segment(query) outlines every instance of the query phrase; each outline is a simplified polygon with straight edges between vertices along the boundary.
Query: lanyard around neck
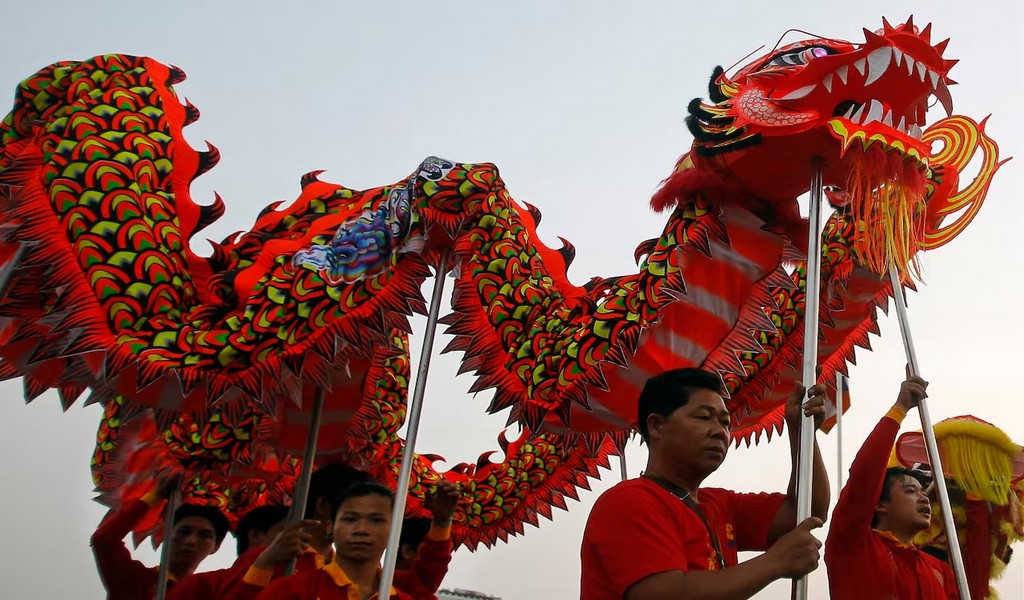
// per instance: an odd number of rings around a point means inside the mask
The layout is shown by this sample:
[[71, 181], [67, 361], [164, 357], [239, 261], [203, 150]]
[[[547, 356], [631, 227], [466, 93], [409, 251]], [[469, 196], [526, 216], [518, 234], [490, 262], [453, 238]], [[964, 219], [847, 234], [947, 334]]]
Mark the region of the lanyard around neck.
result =
[[723, 553], [720, 546], [717, 534], [712, 529], [710, 524], [701, 510], [698, 503], [691, 497], [691, 491], [674, 484], [663, 477], [659, 475], [645, 473], [641, 476], [650, 480], [676, 497], [684, 504], [693, 511], [705, 526], [707, 533], [715, 555], [716, 561], [720, 570], [724, 570], [726, 566]]

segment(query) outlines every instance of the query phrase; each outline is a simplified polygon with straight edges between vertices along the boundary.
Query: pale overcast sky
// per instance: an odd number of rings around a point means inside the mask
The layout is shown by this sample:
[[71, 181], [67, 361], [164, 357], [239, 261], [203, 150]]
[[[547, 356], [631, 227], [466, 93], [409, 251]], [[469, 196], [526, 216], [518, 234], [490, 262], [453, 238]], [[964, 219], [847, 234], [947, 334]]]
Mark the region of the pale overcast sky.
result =
[[[932, 21], [936, 38], [953, 37], [946, 56], [962, 59], [952, 72], [955, 110], [978, 119], [992, 113], [988, 128], [1006, 155], [1022, 156], [1003, 167], [978, 218], [958, 240], [924, 258], [926, 284], [911, 299], [910, 315], [935, 419], [969, 413], [1001, 425], [1017, 442], [1024, 442], [1024, 410], [1020, 403], [1022, 254], [1015, 242], [1021, 239], [1024, 147], [1020, 2], [678, 2], [446, 2], [309, 3], [257, 2], [7, 2], [0, 9], [0, 89], [9, 101], [16, 83], [49, 63], [113, 52], [140, 54], [182, 67], [190, 77], [176, 88], [202, 110], [202, 119], [185, 132], [195, 146], [207, 138], [221, 149], [222, 163], [192, 186], [195, 198], [206, 203], [216, 189], [227, 202], [227, 215], [201, 237], [217, 238], [250, 226], [259, 210], [273, 200], [296, 198], [302, 173], [326, 168], [322, 179], [361, 189], [403, 179], [426, 155], [497, 163], [512, 196], [540, 207], [545, 217], [539, 233], [553, 247], [561, 235], [576, 244], [578, 258], [569, 273], [573, 281], [633, 272], [636, 243], [660, 233], [665, 218], [646, 208], [651, 193], [692, 141], [682, 122], [688, 100], [706, 93], [708, 76], [715, 65], [729, 66], [763, 44], [771, 47], [789, 27], [857, 42], [886, 15], [895, 25], [912, 12], [920, 25]], [[0, 454], [0, 599], [104, 598], [87, 541], [105, 511], [92, 501], [88, 464], [100, 410], [76, 406], [62, 415], [55, 393], [24, 406], [20, 381], [2, 383]], [[582, 528], [595, 497], [618, 479], [617, 468], [552, 521], [494, 549], [457, 553], [445, 586], [481, 590], [509, 600], [577, 598]], [[505, 416], [484, 416], [489, 397], [466, 395], [471, 379], [455, 377], [458, 356], [446, 355], [433, 360], [418, 451], [443, 454], [453, 465], [493, 449]], [[843, 448], [847, 464], [872, 426], [893, 400], [905, 364], [895, 318], [885, 320], [873, 353], [861, 352], [852, 374], [853, 410], [847, 417]], [[787, 447], [776, 442], [735, 451], [708, 483], [743, 490], [782, 490], [788, 477]], [[998, 587], [1004, 599], [1024, 598], [1024, 557], [1021, 549]], [[229, 544], [202, 568], [222, 568], [234, 558]], [[812, 578], [812, 598], [827, 598], [823, 567]], [[631, 473], [643, 468], [644, 450], [634, 445], [628, 450]], [[789, 585], [780, 582], [757, 597], [788, 599]], [[834, 436], [822, 438], [833, 479], [836, 465]], [[141, 560], [156, 562], [149, 548], [138, 551]], [[918, 428], [913, 415], [903, 429]]]

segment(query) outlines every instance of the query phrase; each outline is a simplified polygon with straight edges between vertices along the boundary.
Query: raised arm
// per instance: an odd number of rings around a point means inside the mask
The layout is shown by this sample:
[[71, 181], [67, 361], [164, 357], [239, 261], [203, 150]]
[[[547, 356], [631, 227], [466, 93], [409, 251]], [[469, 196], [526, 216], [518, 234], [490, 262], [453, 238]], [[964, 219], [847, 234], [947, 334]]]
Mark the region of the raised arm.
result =
[[125, 506], [109, 515], [100, 525], [91, 537], [90, 541], [100, 578], [108, 592], [115, 592], [127, 571], [147, 568], [142, 563], [133, 559], [124, 541], [135, 525], [159, 499], [153, 493], [148, 495]]
[[[794, 390], [787, 402], [785, 417], [791, 452], [791, 475], [785, 500], [774, 517], [768, 539], [770, 543], [793, 529], [797, 523], [797, 490], [798, 462], [802, 414], [814, 417], [814, 428], [816, 433], [825, 418], [825, 387], [819, 384], [810, 388], [806, 403], [803, 385], [797, 382]], [[811, 516], [826, 521], [830, 500], [830, 487], [827, 473], [816, 439], [813, 446], [813, 467], [811, 497]]]
[[428, 501], [427, 506], [432, 515], [431, 527], [426, 537], [421, 543], [416, 557], [412, 562], [411, 573], [425, 589], [433, 593], [439, 589], [447, 573], [453, 550], [450, 534], [452, 520], [460, 495], [454, 483], [447, 481], [438, 482], [437, 489]]
[[170, 492], [178, 483], [177, 478], [161, 478], [154, 491], [110, 514], [99, 526], [90, 539], [100, 578], [108, 592], [113, 592], [134, 579], [132, 573], [149, 569], [145, 565], [133, 559], [130, 552], [125, 544], [124, 539], [153, 506], [169, 496]]
[[915, 376], [903, 382], [897, 401], [879, 422], [865, 441], [851, 465], [848, 478], [834, 509], [829, 535], [829, 539], [854, 539], [870, 528], [879, 499], [890, 454], [901, 424], [908, 410], [917, 406], [921, 398], [926, 397], [927, 382]]

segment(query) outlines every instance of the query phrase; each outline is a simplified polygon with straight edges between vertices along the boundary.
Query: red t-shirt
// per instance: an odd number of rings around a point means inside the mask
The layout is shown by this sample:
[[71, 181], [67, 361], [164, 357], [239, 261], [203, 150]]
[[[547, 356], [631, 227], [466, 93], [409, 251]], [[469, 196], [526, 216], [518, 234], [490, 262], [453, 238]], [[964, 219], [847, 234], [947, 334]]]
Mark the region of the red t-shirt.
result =
[[[447, 573], [452, 554], [453, 547], [449, 529], [434, 527], [423, 540], [410, 570], [395, 570], [392, 585], [415, 600], [435, 600], [435, 594]], [[261, 546], [249, 550], [239, 558], [221, 579], [218, 593], [210, 598], [217, 600], [251, 600], [257, 597], [271, 581], [283, 577], [283, 565], [278, 565], [274, 572], [262, 571], [251, 566], [266, 547]], [[296, 563], [296, 573], [303, 573], [320, 569], [325, 566], [323, 557], [311, 550], [299, 556]], [[202, 600], [206, 597], [197, 596], [195, 600]], [[178, 600], [177, 595], [167, 600]], [[186, 600], [187, 596], [181, 596], [179, 600]]]
[[[628, 588], [646, 577], [668, 571], [698, 571], [718, 569], [717, 557], [705, 524], [688, 505], [650, 479], [640, 478], [620, 483], [604, 493], [596, 502], [588, 519], [581, 551], [582, 570], [581, 600], [620, 600]], [[771, 523], [786, 497], [782, 494], [743, 494], [716, 488], [700, 488], [698, 504], [718, 540], [726, 567], [738, 564], [738, 551], [766, 550]]]
[[[259, 546], [249, 550], [237, 558], [227, 574], [223, 579], [216, 596], [216, 600], [251, 600], [266, 588], [271, 580], [283, 577], [285, 567], [283, 563], [276, 565], [274, 571], [264, 571], [254, 568], [253, 564], [267, 546]], [[295, 573], [301, 573], [318, 570], [325, 566], [325, 557], [310, 548], [296, 558]], [[331, 560], [329, 555], [326, 560]]]
[[[409, 570], [396, 570], [394, 574], [394, 587], [408, 594], [415, 600], [436, 600], [435, 594], [440, 587], [447, 573], [452, 556], [453, 546], [448, 529], [432, 528], [430, 533], [420, 543], [417, 554]], [[444, 539], [435, 539], [443, 534]]]
[[[358, 587], [353, 584], [340, 566], [332, 562], [323, 568], [276, 579], [257, 596], [257, 600], [357, 600], [361, 598]], [[391, 587], [390, 600], [414, 600], [410, 595]], [[375, 590], [370, 599], [379, 598]]]
[[184, 579], [169, 590], [166, 596], [167, 600], [218, 600], [218, 591], [225, 580], [232, 573], [230, 568], [194, 574]]
[[835, 507], [825, 545], [825, 562], [828, 574], [831, 600], [859, 600], [868, 598], [882, 600], [960, 600], [954, 573], [947, 564], [913, 547], [901, 543], [889, 533], [873, 530], [871, 525], [881, 493], [890, 452], [900, 427], [901, 414], [891, 412], [878, 423], [866, 440], [851, 465], [848, 478]]

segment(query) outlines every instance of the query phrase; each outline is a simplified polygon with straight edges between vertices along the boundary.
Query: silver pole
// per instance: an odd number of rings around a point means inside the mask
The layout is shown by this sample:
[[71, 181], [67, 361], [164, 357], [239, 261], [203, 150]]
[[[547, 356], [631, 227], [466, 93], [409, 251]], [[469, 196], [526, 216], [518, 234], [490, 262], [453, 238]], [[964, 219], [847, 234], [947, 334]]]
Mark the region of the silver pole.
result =
[[625, 446], [623, 446], [620, 456], [620, 473], [621, 481], [626, 481], [628, 478], [628, 474], [627, 470], [626, 459]]
[[[823, 161], [819, 156], [811, 160], [810, 199], [809, 203], [807, 264], [802, 375], [803, 387], [808, 390], [816, 383], [816, 374], [818, 343], [821, 255], [821, 208], [823, 181]], [[811, 495], [813, 472], [813, 453], [815, 437], [814, 417], [805, 415], [801, 412], [800, 439], [797, 481], [797, 524], [811, 517]], [[806, 575], [795, 581], [795, 599], [808, 600], [808, 580]]]
[[161, 556], [157, 582], [155, 600], [164, 600], [166, 596], [169, 570], [170, 547], [174, 529], [174, 514], [181, 500], [180, 482], [179, 485], [175, 485], [174, 489], [168, 498], [165, 513], [164, 533], [161, 550]]
[[450, 250], [446, 249], [441, 257], [436, 273], [430, 306], [413, 394], [408, 411], [409, 426], [405, 443], [392, 513], [387, 549], [377, 598], [390, 598], [390, 592], [398, 556], [400, 552], [399, 541], [404, 517], [410, 477], [423, 400], [444, 285], [444, 280], [447, 274]]
[[[303, 456], [303, 460], [292, 503], [289, 512], [289, 522], [299, 521], [304, 518], [318, 440], [319, 427], [321, 423], [325, 392], [322, 387], [317, 387], [314, 397], [311, 414], [309, 431]], [[285, 566], [285, 576], [293, 573], [296, 567], [296, 559], [292, 558]]]
[[[930, 464], [938, 493], [949, 550], [961, 598], [966, 600], [970, 598], [970, 594], [960, 545], [954, 520], [940, 456], [926, 399], [922, 398], [919, 403], [918, 410]], [[919, 375], [919, 368], [910, 328], [903, 287], [895, 265], [890, 264], [889, 272], [906, 358], [911, 375]]]
[[844, 465], [842, 455], [842, 433], [843, 429], [842, 425], [843, 409], [844, 411], [842, 392], [844, 379], [844, 375], [837, 370], [836, 375], [836, 413], [837, 457], [837, 498], [843, 487], [843, 475]]

